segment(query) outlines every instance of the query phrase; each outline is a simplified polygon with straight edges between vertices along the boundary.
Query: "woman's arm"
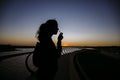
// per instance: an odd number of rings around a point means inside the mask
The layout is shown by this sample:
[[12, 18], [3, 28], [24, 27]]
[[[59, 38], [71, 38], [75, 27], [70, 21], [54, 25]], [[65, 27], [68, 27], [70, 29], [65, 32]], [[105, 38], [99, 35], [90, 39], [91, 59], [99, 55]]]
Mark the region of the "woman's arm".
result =
[[60, 33], [58, 37], [57, 47], [58, 55], [61, 55], [62, 49], [61, 43], [63, 38], [63, 33]]

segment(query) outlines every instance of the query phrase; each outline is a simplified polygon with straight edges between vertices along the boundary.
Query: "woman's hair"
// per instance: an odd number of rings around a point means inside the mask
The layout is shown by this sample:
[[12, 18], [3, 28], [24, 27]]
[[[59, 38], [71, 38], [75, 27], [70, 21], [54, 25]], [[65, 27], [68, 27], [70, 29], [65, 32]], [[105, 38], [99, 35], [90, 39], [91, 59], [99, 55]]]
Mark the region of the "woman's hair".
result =
[[58, 26], [58, 24], [56, 20], [54, 19], [49, 19], [49, 20], [42, 24], [40, 26], [36, 34], [36, 36], [39, 41], [43, 38], [48, 36], [48, 35], [52, 33], [52, 30]]

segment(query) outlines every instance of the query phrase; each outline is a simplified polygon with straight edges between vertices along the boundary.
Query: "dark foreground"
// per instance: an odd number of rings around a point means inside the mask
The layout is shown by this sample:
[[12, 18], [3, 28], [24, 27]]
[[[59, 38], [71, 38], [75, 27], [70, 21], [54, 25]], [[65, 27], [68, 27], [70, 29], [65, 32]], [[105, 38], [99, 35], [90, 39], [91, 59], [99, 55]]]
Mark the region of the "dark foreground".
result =
[[[120, 80], [120, 75], [119, 77], [120, 71], [120, 64], [119, 49], [107, 48], [100, 48], [84, 49], [80, 50], [78, 49], [69, 48], [65, 48], [64, 52], [63, 50], [64, 56], [63, 54], [59, 60], [59, 68], [57, 73], [55, 77], [55, 80]], [[12, 56], [5, 58], [7, 57], [0, 57], [1, 58], [0, 65], [0, 80], [36, 80], [35, 76], [30, 74], [30, 73], [26, 68], [25, 64], [25, 60], [27, 56], [27, 54], [18, 55], [14, 54]], [[31, 63], [29, 66], [33, 69], [34, 67]], [[71, 52], [72, 49], [76, 52]], [[29, 62], [31, 62], [31, 57], [30, 60]], [[112, 54], [116, 53], [115, 54], [115, 55]], [[116, 55], [118, 56], [115, 56]]]
[[[85, 49], [83, 50], [82, 50], [76, 53], [75, 60], [76, 61], [77, 59], [78, 63], [75, 64], [78, 72], [79, 74], [80, 77], [81, 75], [81, 80], [120, 80], [120, 60], [117, 56], [116, 59], [113, 55], [113, 58], [111, 55], [109, 56], [108, 57], [109, 53], [106, 54], [108, 55], [102, 53], [104, 50], [104, 49], [91, 50], [87, 50]], [[107, 48], [106, 50], [105, 48], [106, 52], [107, 52]], [[100, 51], [102, 50], [102, 52]], [[112, 51], [114, 50], [110, 50]], [[109, 52], [111, 51], [108, 51]]]
[[[36, 76], [35, 75], [30, 73], [27, 69], [25, 63], [26, 58], [28, 54], [26, 54], [26, 50], [25, 48], [25, 51], [23, 51], [21, 51], [25, 53], [20, 53], [22, 54], [18, 53], [11, 53], [7, 52], [9, 53], [4, 53], [5, 55], [0, 54], [0, 80], [36, 80]], [[76, 51], [80, 49], [78, 48], [73, 48], [65, 47], [67, 48], [63, 48], [63, 52], [61, 58], [59, 60], [59, 64], [58, 66], [59, 68], [54, 80], [79, 80], [79, 78], [76, 71], [73, 61], [74, 55], [74, 51]], [[30, 68], [35, 71], [36, 69], [34, 65], [33, 66], [31, 59], [32, 61], [32, 57], [31, 55], [28, 61], [30, 62], [28, 63]]]

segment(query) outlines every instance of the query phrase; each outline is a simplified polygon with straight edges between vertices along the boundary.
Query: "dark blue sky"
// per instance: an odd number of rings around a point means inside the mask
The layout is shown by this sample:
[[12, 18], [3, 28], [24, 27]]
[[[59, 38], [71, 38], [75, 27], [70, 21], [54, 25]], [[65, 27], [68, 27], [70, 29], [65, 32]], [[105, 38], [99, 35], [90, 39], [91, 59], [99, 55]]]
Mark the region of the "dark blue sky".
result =
[[[3, 0], [1, 4], [1, 10], [0, 17], [1, 15], [0, 22], [0, 43], [15, 44], [33, 45], [36, 41], [35, 37], [34, 37], [37, 30], [40, 25], [44, 22], [49, 19], [56, 19], [58, 22], [60, 29], [64, 34], [64, 45], [120, 45], [120, 36], [119, 38], [120, 31], [119, 4], [117, 0], [99, 0], [101, 1], [95, 0], [49, 0]], [[56, 37], [57, 36], [52, 37], [55, 39]]]

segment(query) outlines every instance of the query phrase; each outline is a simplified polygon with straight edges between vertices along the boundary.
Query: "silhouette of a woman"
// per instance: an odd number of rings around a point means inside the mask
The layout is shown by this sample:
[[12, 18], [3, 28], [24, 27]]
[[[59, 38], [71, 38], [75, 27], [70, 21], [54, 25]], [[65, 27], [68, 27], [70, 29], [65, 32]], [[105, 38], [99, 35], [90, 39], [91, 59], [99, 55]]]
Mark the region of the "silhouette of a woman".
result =
[[58, 30], [59, 30], [58, 28], [58, 24], [56, 20], [52, 19], [51, 19], [46, 22], [40, 25], [40, 26], [37, 33], [37, 37], [39, 41], [38, 43], [37, 41], [36, 47], [34, 51], [33, 58], [33, 63], [37, 68], [38, 66], [38, 79], [41, 80], [53, 80], [53, 78], [54, 78], [58, 68], [58, 58], [60, 57], [62, 49], [61, 42], [61, 41], [63, 38], [62, 33], [59, 34], [57, 44], [57, 48], [55, 45], [53, 41], [52, 40], [52, 35], [57, 34]]

